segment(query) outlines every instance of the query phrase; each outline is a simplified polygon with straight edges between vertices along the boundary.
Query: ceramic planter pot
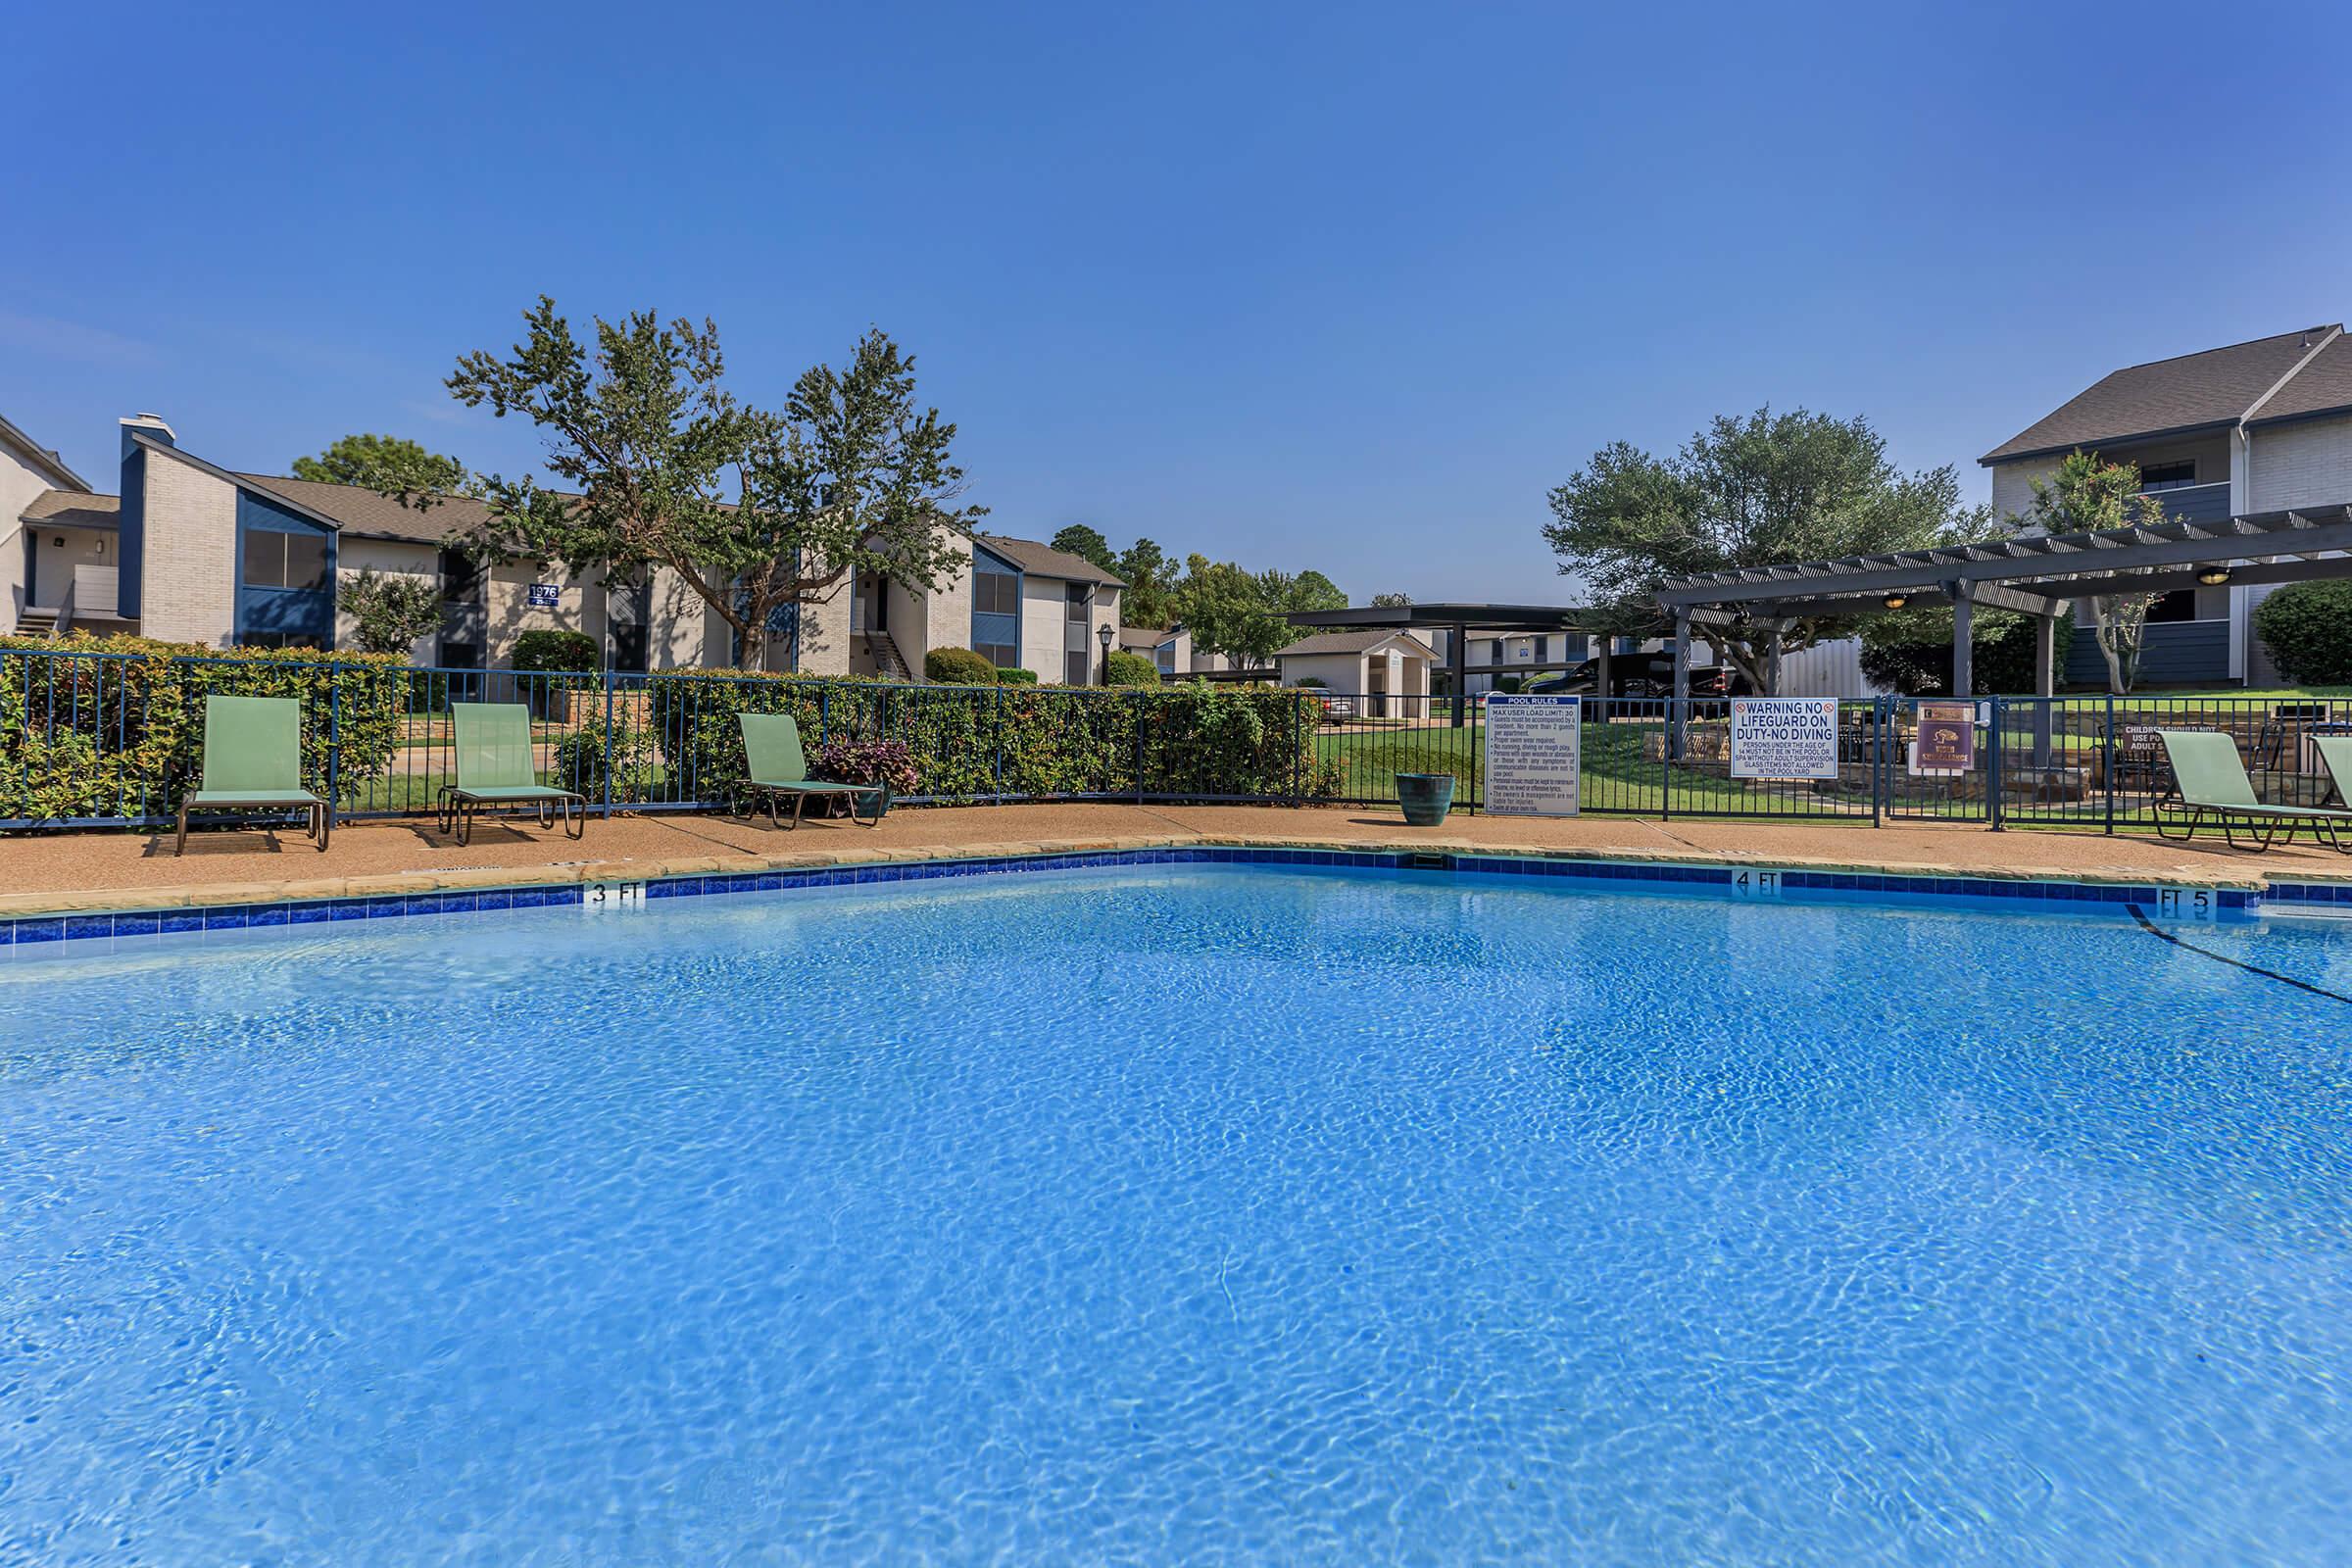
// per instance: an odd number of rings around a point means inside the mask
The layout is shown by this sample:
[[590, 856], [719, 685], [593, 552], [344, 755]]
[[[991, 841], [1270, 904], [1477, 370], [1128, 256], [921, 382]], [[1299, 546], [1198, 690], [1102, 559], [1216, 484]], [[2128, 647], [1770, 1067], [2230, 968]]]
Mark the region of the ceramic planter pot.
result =
[[1456, 780], [1452, 774], [1400, 774], [1396, 776], [1396, 789], [1406, 824], [1414, 826], [1434, 826], [1442, 824], [1449, 810]]

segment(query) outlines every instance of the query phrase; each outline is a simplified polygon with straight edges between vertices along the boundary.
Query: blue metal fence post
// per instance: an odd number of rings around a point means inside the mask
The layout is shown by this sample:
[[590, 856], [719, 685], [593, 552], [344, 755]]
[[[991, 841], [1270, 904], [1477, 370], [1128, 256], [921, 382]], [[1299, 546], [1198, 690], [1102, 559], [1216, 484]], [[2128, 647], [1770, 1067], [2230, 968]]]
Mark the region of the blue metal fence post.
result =
[[2115, 832], [2117, 760], [2114, 695], [2111, 691], [2105, 698], [2104, 746], [2102, 768], [2105, 783], [2104, 833], [2111, 835]]
[[2002, 730], [2005, 713], [2003, 698], [1991, 698], [1991, 719], [1989, 727], [1985, 783], [1987, 799], [1987, 814], [1991, 832], [2004, 831], [2002, 762], [2003, 757]]
[[1661, 820], [1671, 818], [1672, 764], [1677, 735], [1677, 699], [1670, 697], [1664, 700], [1665, 724], [1661, 737]]
[[608, 664], [603, 671], [605, 697], [602, 743], [603, 757], [602, 817], [609, 821], [612, 806], [612, 757], [615, 709], [615, 691], [614, 672]]
[[994, 793], [1001, 804], [1004, 793], [1004, 689], [1000, 683], [995, 689], [993, 707], [994, 744], [994, 763], [993, 767]]

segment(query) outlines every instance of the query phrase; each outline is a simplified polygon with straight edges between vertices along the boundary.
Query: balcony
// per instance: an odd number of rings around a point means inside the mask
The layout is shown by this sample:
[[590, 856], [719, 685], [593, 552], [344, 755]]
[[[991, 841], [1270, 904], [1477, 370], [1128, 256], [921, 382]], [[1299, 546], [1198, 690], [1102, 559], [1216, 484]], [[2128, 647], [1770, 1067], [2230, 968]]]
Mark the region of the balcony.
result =
[[2192, 523], [2225, 522], [2231, 514], [2230, 482], [2221, 482], [2170, 487], [2148, 493], [2148, 498], [2162, 505], [2166, 517]]

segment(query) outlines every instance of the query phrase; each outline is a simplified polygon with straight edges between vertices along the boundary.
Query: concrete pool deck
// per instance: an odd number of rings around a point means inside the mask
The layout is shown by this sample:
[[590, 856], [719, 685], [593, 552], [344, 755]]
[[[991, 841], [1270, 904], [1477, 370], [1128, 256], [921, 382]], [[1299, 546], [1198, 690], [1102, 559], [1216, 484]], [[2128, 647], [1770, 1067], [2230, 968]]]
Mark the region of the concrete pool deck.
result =
[[896, 809], [873, 831], [837, 821], [810, 821], [794, 833], [718, 815], [670, 814], [590, 819], [584, 840], [483, 820], [464, 848], [427, 818], [339, 826], [323, 855], [293, 829], [197, 832], [175, 859], [168, 832], [63, 832], [0, 840], [0, 916], [298, 901], [534, 884], [612, 881], [844, 863], [1156, 848], [1193, 844], [1468, 852], [1887, 873], [2262, 888], [2269, 879], [2352, 882], [2352, 858], [2303, 843], [2259, 854], [2153, 838], [1920, 823], [1891, 826], [1596, 816], [1567, 819], [1456, 815], [1437, 829], [1406, 828], [1396, 811], [1368, 808], [1167, 807], [1074, 802], [1066, 804]]

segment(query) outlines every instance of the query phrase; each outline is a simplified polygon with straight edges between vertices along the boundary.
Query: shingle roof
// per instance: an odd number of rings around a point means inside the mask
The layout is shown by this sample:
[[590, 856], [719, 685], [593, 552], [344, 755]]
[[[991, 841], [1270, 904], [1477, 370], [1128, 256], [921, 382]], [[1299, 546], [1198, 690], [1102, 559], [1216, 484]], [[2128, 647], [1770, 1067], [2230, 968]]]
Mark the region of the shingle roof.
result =
[[974, 535], [982, 545], [1006, 560], [1026, 573], [1075, 581], [1082, 581], [1125, 587], [1124, 581], [1082, 558], [1037, 542], [994, 535]]
[[[2338, 326], [2323, 325], [2116, 370], [1980, 460], [1984, 465], [2175, 431], [2235, 423]], [[2266, 405], [2259, 416], [2269, 416], [2274, 409]]]
[[1122, 625], [1118, 629], [1118, 643], [1121, 648], [1154, 648], [1174, 637], [1180, 628], [1156, 628]]
[[2320, 414], [2352, 409], [2352, 339], [2340, 334], [2330, 340], [2270, 399], [2262, 404], [2248, 420], [2248, 425], [2257, 426], [2276, 420], [2305, 417]]
[[447, 497], [424, 512], [365, 488], [255, 473], [239, 473], [235, 477], [335, 520], [344, 530], [361, 536], [437, 544], [454, 529], [469, 529], [487, 522], [490, 513], [482, 502], [466, 497]]
[[1342, 655], [1364, 652], [1392, 641], [1404, 643], [1421, 658], [1436, 659], [1435, 652], [1416, 638], [1394, 629], [1322, 633], [1308, 636], [1278, 651], [1276, 657], [1299, 657], [1317, 655]]
[[20, 514], [23, 521], [78, 526], [119, 526], [119, 497], [82, 491], [52, 489], [42, 492]]

